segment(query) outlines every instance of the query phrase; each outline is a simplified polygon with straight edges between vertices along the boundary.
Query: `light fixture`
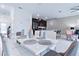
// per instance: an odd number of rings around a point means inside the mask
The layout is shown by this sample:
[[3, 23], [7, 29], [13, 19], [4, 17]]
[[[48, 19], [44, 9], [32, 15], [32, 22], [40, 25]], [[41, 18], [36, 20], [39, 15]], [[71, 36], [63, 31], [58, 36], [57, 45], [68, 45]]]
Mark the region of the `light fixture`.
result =
[[67, 24], [71, 27], [75, 27], [77, 25], [75, 24]]
[[45, 19], [48, 19], [48, 17], [45, 17]]
[[5, 23], [1, 23], [1, 26], [6, 26], [6, 24]]
[[39, 16], [41, 15], [37, 14], [36, 17], [36, 19], [39, 19]]

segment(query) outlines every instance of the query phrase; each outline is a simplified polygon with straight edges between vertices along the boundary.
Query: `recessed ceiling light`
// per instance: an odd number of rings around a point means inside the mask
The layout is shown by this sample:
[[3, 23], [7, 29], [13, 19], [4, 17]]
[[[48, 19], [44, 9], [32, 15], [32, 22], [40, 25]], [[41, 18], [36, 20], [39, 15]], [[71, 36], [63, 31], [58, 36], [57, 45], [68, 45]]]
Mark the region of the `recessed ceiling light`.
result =
[[77, 25], [75, 24], [67, 24], [71, 27], [75, 27]]
[[17, 8], [22, 9], [23, 9], [21, 6]]
[[45, 17], [46, 20], [48, 17]]
[[40, 15], [38, 13], [36, 16], [36, 19], [38, 19]]

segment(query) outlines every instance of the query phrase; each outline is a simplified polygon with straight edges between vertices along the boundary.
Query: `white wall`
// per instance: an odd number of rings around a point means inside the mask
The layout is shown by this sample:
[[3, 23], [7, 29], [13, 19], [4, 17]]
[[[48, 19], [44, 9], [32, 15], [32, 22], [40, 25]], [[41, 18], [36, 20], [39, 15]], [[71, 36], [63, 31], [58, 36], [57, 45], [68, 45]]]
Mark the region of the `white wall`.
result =
[[11, 18], [12, 17], [8, 16], [4, 15], [6, 16], [0, 15], [0, 33], [2, 28], [1, 27], [1, 23], [2, 23], [6, 24], [6, 28], [5, 28], [7, 31], [7, 27], [11, 24]]
[[45, 38], [48, 39], [56, 39], [56, 32], [55, 32], [52, 30], [46, 30], [45, 33]]
[[47, 29], [50, 30], [63, 30], [68, 28], [65, 23], [62, 23], [64, 22], [58, 19], [54, 20], [56, 19], [47, 21]]
[[9, 23], [11, 22], [11, 20], [10, 16], [0, 16], [0, 22]]
[[32, 15], [26, 11], [20, 10], [15, 10], [14, 12], [14, 16], [13, 27], [13, 31], [15, 35], [16, 33], [17, 32], [22, 31], [24, 28], [24, 34], [27, 35], [28, 35], [29, 29], [31, 28], [32, 20]]
[[70, 27], [74, 27], [75, 29], [79, 29], [79, 15], [77, 15], [75, 16], [67, 17], [58, 19], [61, 20], [62, 20], [64, 24], [65, 24]]
[[[53, 29], [57, 28], [60, 29], [58, 28], [63, 29], [69, 27], [73, 27], [79, 25], [79, 15], [75, 15], [77, 16], [64, 17], [65, 18], [59, 18], [56, 20], [50, 20], [47, 22], [48, 24], [47, 23], [48, 29], [52, 29], [55, 28]], [[52, 23], [54, 25], [49, 25]]]
[[65, 24], [70, 27], [73, 26], [73, 27], [77, 25], [78, 25], [79, 21], [78, 23], [79, 17], [79, 15], [75, 15], [77, 16], [73, 16], [62, 18], [58, 19], [61, 20], [62, 20], [64, 24]]
[[47, 21], [47, 29], [50, 30], [55, 30], [59, 29], [57, 30], [61, 29], [61, 34], [65, 34], [65, 31], [68, 29], [70, 29], [70, 27], [75, 27], [75, 29], [79, 29], [79, 15], [75, 15], [77, 16], [63, 17], [65, 18], [52, 19]]

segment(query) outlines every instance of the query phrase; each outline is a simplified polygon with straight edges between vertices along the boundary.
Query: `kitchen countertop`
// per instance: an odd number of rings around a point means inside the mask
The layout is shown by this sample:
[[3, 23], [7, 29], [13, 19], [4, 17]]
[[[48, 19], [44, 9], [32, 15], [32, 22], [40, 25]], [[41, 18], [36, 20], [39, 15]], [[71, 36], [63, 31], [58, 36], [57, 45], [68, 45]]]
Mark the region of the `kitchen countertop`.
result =
[[[31, 40], [29, 39], [18, 39], [18, 40], [21, 44], [23, 46], [27, 48], [25, 49], [28, 49], [36, 55], [43, 55], [47, 52], [45, 51], [49, 51], [51, 46], [47, 45], [42, 45], [38, 43], [32, 44], [33, 45], [24, 44], [23, 42], [27, 40]], [[54, 49], [55, 47], [55, 45], [53, 44], [51, 49]], [[37, 39], [36, 39], [37, 41], [39, 40]], [[34, 38], [34, 40], [35, 40], [35, 39]], [[22, 40], [22, 41], [21, 42], [21, 40]], [[44, 52], [44, 53], [43, 54], [43, 52]]]

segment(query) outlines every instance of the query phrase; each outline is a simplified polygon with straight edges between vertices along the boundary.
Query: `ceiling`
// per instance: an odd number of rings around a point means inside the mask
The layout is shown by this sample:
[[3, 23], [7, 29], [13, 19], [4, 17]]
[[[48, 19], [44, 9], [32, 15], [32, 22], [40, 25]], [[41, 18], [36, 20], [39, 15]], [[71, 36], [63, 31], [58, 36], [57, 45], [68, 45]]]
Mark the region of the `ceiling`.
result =
[[[37, 17], [38, 16], [42, 18], [52, 19], [53, 18], [61, 18], [71, 16], [79, 15], [79, 10], [78, 9], [76, 10], [70, 10], [73, 8], [77, 6], [79, 6], [79, 3], [25, 3], [27, 4], [23, 3], [24, 4], [20, 3], [10, 3], [8, 4], [8, 3], [3, 5], [7, 6], [6, 5], [16, 9], [16, 10], [19, 9], [25, 11], [23, 12], [27, 12], [32, 13], [33, 17]], [[1, 10], [0, 12], [1, 14]], [[6, 12], [7, 12], [7, 11], [6, 10]], [[75, 11], [75, 12], [74, 13], [74, 11]]]
[[10, 16], [10, 12], [8, 10], [2, 9], [0, 7], [0, 16]]

